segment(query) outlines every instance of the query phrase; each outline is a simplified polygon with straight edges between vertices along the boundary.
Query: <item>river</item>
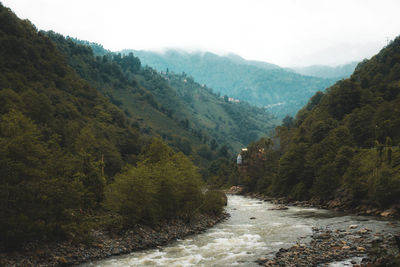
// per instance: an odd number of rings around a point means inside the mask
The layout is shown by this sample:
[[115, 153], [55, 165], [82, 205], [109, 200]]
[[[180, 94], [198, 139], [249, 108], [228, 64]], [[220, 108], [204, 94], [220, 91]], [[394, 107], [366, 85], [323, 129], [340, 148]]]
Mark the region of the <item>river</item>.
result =
[[[261, 257], [271, 256], [282, 247], [289, 247], [297, 242], [302, 243], [309, 241], [313, 227], [319, 227], [337, 229], [347, 229], [351, 224], [369, 228], [373, 231], [398, 231], [399, 228], [388, 227], [388, 221], [367, 217], [345, 215], [326, 210], [311, 208], [291, 207], [287, 210], [267, 210], [275, 205], [271, 203], [238, 196], [229, 196], [227, 210], [232, 215], [229, 219], [201, 234], [189, 237], [183, 240], [178, 240], [162, 248], [150, 249], [86, 264], [82, 266], [233, 266], [259, 266], [254, 261]], [[346, 265], [343, 263], [335, 266], [341, 266]]]

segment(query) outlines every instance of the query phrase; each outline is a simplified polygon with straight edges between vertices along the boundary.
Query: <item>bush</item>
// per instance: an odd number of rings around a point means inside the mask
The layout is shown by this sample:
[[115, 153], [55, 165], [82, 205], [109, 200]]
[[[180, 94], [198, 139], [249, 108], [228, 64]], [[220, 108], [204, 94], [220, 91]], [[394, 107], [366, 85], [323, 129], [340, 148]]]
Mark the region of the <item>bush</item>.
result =
[[203, 199], [203, 203], [200, 209], [201, 212], [203, 213], [217, 215], [221, 214], [223, 210], [223, 206], [225, 205], [226, 198], [225, 194], [221, 191], [217, 190], [209, 190], [204, 194]]
[[152, 224], [162, 219], [170, 218], [179, 216], [188, 217], [192, 216], [195, 211], [199, 209], [202, 199], [201, 186], [202, 188], [202, 181], [197, 169], [189, 159], [182, 153], [176, 153], [169, 147], [159, 139], [155, 139], [144, 151], [142, 158], [143, 160], [135, 166], [127, 166], [121, 174], [117, 175], [113, 184], [109, 185], [106, 195], [106, 207], [118, 213], [123, 216], [125, 224], [131, 225], [137, 223]]

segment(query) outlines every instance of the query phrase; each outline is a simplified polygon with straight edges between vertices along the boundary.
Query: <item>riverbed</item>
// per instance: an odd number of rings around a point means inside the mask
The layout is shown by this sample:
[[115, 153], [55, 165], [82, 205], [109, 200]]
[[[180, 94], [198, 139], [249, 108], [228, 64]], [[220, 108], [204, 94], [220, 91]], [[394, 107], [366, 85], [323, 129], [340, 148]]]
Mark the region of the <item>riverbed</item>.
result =
[[366, 228], [373, 232], [396, 232], [400, 231], [399, 225], [390, 221], [367, 217], [346, 215], [327, 210], [313, 208], [291, 207], [286, 210], [268, 210], [274, 207], [272, 203], [239, 196], [229, 196], [226, 211], [231, 214], [230, 218], [201, 234], [189, 237], [183, 240], [178, 240], [164, 247], [146, 250], [95, 262], [88, 263], [82, 266], [233, 266], [258, 266], [256, 260], [263, 257], [272, 257], [281, 248], [289, 247], [297, 243], [305, 243], [309, 241], [314, 228], [341, 229], [347, 229], [351, 227]]

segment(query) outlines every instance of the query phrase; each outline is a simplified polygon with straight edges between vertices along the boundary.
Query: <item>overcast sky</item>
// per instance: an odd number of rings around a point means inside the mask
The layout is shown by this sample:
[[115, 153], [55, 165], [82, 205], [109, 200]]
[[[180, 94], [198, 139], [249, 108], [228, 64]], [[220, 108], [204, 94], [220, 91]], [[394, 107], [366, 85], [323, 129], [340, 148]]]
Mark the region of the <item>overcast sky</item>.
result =
[[81, 39], [102, 44], [105, 48], [115, 51], [124, 49], [161, 50], [167, 48], [178, 48], [188, 50], [204, 50], [219, 53], [235, 53], [245, 58], [265, 61], [286, 67], [293, 66], [302, 66], [315, 64], [336, 65], [371, 57], [387, 44], [387, 40], [393, 39], [400, 34], [400, 0], [394, 0], [111, 0], [0, 0], [5, 6], [9, 7], [21, 18], [30, 20], [38, 29], [49, 30]]

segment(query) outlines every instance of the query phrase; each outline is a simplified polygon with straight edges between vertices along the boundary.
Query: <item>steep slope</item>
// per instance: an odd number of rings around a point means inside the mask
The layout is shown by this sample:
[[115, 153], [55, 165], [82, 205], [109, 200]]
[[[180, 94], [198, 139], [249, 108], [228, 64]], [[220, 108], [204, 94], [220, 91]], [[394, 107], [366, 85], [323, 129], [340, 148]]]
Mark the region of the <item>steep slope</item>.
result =
[[307, 101], [316, 91], [323, 90], [332, 84], [335, 80], [304, 76], [282, 69], [277, 66], [272, 64], [254, 61], [248, 61], [234, 55], [222, 56], [207, 52], [205, 53], [188, 53], [179, 51], [171, 50], [161, 53], [142, 51], [125, 50], [124, 53], [132, 52], [139, 57], [144, 65], [148, 65], [160, 71], [165, 71], [168, 69], [177, 73], [185, 72], [201, 84], [205, 84], [221, 94], [264, 107], [280, 118], [288, 114], [293, 116]]
[[94, 209], [103, 201], [106, 183], [111, 182], [115, 174], [127, 163], [133, 164], [141, 149], [141, 141], [138, 132], [127, 125], [123, 112], [109, 102], [94, 88], [78, 77], [72, 69], [67, 66], [63, 56], [49, 39], [38, 33], [29, 21], [21, 21], [9, 10], [0, 4], [0, 178], [0, 199], [1, 206], [0, 223], [1, 247], [6, 244], [9, 248], [23, 240], [45, 237], [49, 239], [64, 237], [67, 233], [77, 231], [77, 221], [73, 214], [79, 214], [80, 209]]
[[143, 133], [150, 135], [158, 134], [168, 141], [172, 145], [188, 154], [199, 149], [204, 149], [204, 143], [213, 151], [221, 148], [225, 145], [235, 150], [262, 136], [266, 135], [276, 122], [272, 116], [260, 108], [253, 107], [245, 103], [236, 103], [227, 101], [212, 92], [212, 90], [195, 82], [192, 78], [185, 75], [177, 75], [171, 72], [167, 73], [160, 73], [150, 68], [141, 66], [140, 60], [131, 54], [127, 55], [116, 54], [99, 51], [99, 45], [92, 44], [102, 56], [94, 56], [88, 47], [76, 44], [77, 43], [86, 43], [78, 40], [66, 39], [59, 35], [49, 32], [48, 34], [57, 44], [67, 57], [69, 63], [80, 75], [127, 112], [134, 124], [138, 125]]
[[359, 62], [351, 62], [351, 63], [340, 65], [335, 67], [320, 65], [315, 65], [304, 67], [293, 67], [288, 69], [288, 70], [292, 70], [302, 75], [318, 77], [323, 78], [327, 78], [339, 80], [341, 79], [350, 77], [351, 75], [354, 71], [358, 63]]
[[[277, 127], [275, 143], [280, 143], [280, 148], [272, 146], [272, 140], [263, 139], [250, 145], [247, 157], [247, 168], [251, 178], [244, 182], [249, 190], [260, 191], [279, 196], [284, 196], [294, 199], [316, 199], [333, 207], [356, 208], [371, 215], [388, 208], [393, 207], [387, 214], [400, 212], [400, 151], [398, 147], [400, 140], [400, 37], [397, 38], [370, 60], [361, 61], [349, 79], [340, 81], [328, 89], [326, 93], [319, 92], [313, 96], [305, 107], [299, 111], [293, 124], [289, 119], [284, 126]], [[263, 156], [256, 154], [263, 148]], [[327, 202], [333, 199], [337, 201]]]
[[[0, 233], [0, 251], [23, 248], [24, 243], [33, 241], [37, 243], [67, 239], [88, 245], [93, 241], [92, 230], [120, 230], [138, 223], [151, 224], [177, 217], [190, 218], [198, 213], [217, 213], [222, 211], [222, 203], [210, 199], [222, 200], [218, 192], [203, 192], [204, 185], [196, 166], [182, 153], [177, 153], [159, 139], [147, 140], [128, 124], [124, 113], [87, 82], [78, 76], [74, 69], [68, 66], [65, 57], [51, 40], [26, 20], [20, 20], [11, 11], [0, 4]], [[75, 57], [90, 48], [73, 45]], [[92, 72], [94, 76], [103, 74]], [[32, 265], [24, 261], [23, 265]]]

